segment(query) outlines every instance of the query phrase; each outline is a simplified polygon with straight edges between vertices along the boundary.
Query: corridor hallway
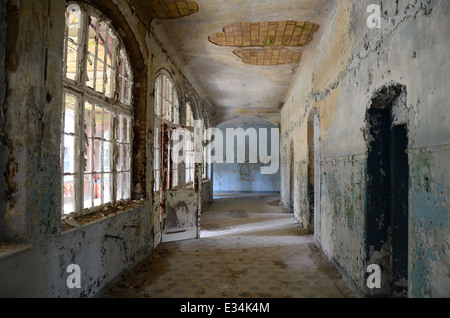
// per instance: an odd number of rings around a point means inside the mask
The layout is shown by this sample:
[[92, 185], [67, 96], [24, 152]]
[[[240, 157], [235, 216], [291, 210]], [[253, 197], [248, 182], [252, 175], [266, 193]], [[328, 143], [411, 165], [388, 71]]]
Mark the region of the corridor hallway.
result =
[[279, 201], [279, 195], [249, 195], [238, 197], [223, 197], [216, 199], [213, 203], [201, 216], [201, 239], [160, 244], [150, 258], [146, 259], [138, 265], [110, 290], [106, 297], [111, 298], [143, 297], [150, 298], [346, 298], [355, 296], [335, 269], [325, 258], [315, 245], [312, 236], [302, 236], [294, 223], [292, 214], [286, 213]]

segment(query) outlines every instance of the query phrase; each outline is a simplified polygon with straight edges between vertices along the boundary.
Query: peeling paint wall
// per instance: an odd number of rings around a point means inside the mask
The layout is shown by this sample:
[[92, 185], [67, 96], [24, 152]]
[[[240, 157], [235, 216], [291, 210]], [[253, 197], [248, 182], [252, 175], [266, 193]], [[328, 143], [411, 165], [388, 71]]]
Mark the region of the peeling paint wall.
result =
[[314, 108], [318, 108], [320, 120], [320, 179], [315, 182], [320, 184], [320, 218], [314, 235], [317, 243], [324, 251], [363, 292], [370, 294], [366, 286], [366, 268], [371, 260], [367, 259], [366, 232], [367, 173], [368, 141], [366, 115], [374, 97], [383, 88], [401, 85], [406, 88], [405, 107], [394, 115], [394, 123], [404, 121], [408, 130], [408, 152], [410, 172], [409, 198], [408, 281], [408, 296], [413, 297], [450, 297], [449, 231], [450, 172], [447, 165], [450, 160], [449, 143], [450, 139], [449, 102], [446, 85], [449, 81], [450, 42], [444, 40], [449, 29], [450, 5], [448, 1], [434, 0], [379, 1], [382, 8], [382, 25], [380, 29], [367, 28], [366, 21], [370, 14], [365, 11], [372, 1], [356, 1], [342, 0], [336, 2], [335, 12], [317, 44], [317, 49], [304, 56], [299, 72], [281, 114], [282, 144], [281, 155], [282, 201], [287, 204], [289, 191], [288, 156], [289, 144], [293, 140], [295, 152], [295, 194], [294, 211], [296, 220], [301, 224], [307, 212], [308, 117]]
[[[2, 0], [0, 3], [0, 175], [5, 175], [5, 171], [8, 153], [8, 149], [5, 137], [5, 127], [4, 104], [6, 92], [6, 71], [5, 67], [6, 49], [7, 14], [7, 0]], [[0, 202], [4, 202], [4, 198], [6, 191], [6, 180], [1, 177], [0, 184]], [[3, 218], [5, 214], [5, 204], [0, 204], [0, 240], [2, 239], [3, 227]]]
[[[61, 220], [61, 186], [60, 147], [62, 104], [62, 92], [65, 1], [60, 0], [34, 1], [9, 0], [0, 2], [0, 31], [4, 30], [6, 25], [2, 19], [6, 8], [7, 33], [2, 32], [0, 38], [0, 89], [3, 83], [1, 75], [5, 75], [7, 83], [5, 104], [0, 103], [3, 112], [0, 116], [0, 162], [3, 179], [1, 184], [0, 297], [93, 297], [106, 288], [109, 284], [126, 270], [150, 254], [160, 241], [159, 211], [153, 209], [153, 96], [155, 73], [164, 66], [175, 74], [182, 100], [187, 95], [197, 98], [200, 113], [211, 122], [211, 109], [195, 91], [190, 82], [170, 59], [169, 55], [126, 1], [104, 0], [86, 1], [105, 14], [121, 36], [130, 57], [135, 81], [134, 97], [133, 196], [136, 200], [113, 214], [71, 229], [63, 228]], [[71, 263], [81, 267], [81, 289], [68, 289], [66, 282], [69, 275], [66, 270]], [[3, 48], [6, 42], [2, 35], [7, 35], [5, 73], [2, 68]], [[44, 87], [45, 56], [47, 56], [47, 81]], [[50, 40], [47, 50], [44, 44], [47, 34]]]

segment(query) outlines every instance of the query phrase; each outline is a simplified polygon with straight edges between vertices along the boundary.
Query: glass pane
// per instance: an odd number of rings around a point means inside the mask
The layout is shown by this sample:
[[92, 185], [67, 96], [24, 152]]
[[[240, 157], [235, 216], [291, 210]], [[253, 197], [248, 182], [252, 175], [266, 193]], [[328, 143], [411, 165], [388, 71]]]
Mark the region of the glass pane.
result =
[[77, 102], [77, 98], [72, 95], [68, 94], [66, 94], [65, 101], [65, 113], [64, 132], [66, 133], [70, 133], [74, 134], [75, 132], [75, 119]]
[[93, 168], [95, 172], [101, 172], [101, 153], [102, 155], [101, 148], [101, 142], [97, 140], [94, 140], [94, 157], [93, 155], [94, 162], [94, 166]]
[[92, 132], [93, 114], [93, 105], [88, 102], [85, 102], [85, 112], [84, 116], [85, 120], [85, 133], [87, 137], [92, 137]]
[[125, 99], [124, 102], [126, 105], [130, 105], [131, 103], [131, 96], [132, 86], [132, 82], [127, 80], [126, 83]]
[[156, 170], [159, 169], [160, 163], [160, 151], [159, 149], [155, 149], [154, 167]]
[[104, 178], [103, 182], [104, 194], [104, 199], [103, 204], [109, 203], [112, 201], [111, 194], [112, 185], [111, 180], [111, 174], [103, 174], [103, 178]]
[[120, 172], [123, 171], [123, 164], [122, 166], [123, 161], [122, 157], [123, 153], [123, 145], [121, 144], [117, 144], [117, 151], [116, 166], [116, 170]]
[[128, 117], [124, 116], [122, 116], [122, 123], [121, 128], [122, 126], [122, 132], [121, 137], [122, 135], [122, 141], [125, 142], [129, 142], [129, 122]]
[[63, 193], [63, 198], [64, 196], [63, 203], [64, 205], [63, 210], [64, 214], [75, 212], [75, 199], [74, 192], [75, 188], [74, 181], [74, 176], [64, 176], [63, 179], [63, 184], [64, 188]]
[[95, 126], [95, 137], [102, 138], [102, 108], [98, 107], [98, 105], [96, 105], [95, 108], [95, 118], [94, 122]]
[[130, 169], [130, 146], [128, 145], [122, 145], [122, 153], [121, 157], [123, 161], [122, 162], [122, 170], [125, 171], [129, 171]]
[[75, 173], [75, 138], [74, 136], [64, 135], [64, 165], [63, 169], [65, 174], [68, 173]]
[[103, 145], [104, 158], [103, 159], [103, 171], [106, 172], [110, 172], [111, 170], [111, 143], [109, 142], [104, 142]]
[[130, 173], [123, 173], [123, 181], [122, 185], [123, 199], [129, 199], [130, 197]]
[[86, 161], [85, 172], [92, 172], [92, 162], [93, 158], [92, 153], [92, 139], [88, 138], [87, 141], [88, 144], [86, 146]]
[[123, 197], [122, 193], [123, 175], [125, 173], [117, 173], [116, 191], [116, 200], [121, 200]]
[[119, 76], [118, 81], [118, 96], [120, 101], [123, 102], [124, 102], [124, 82], [125, 80], [123, 76]]
[[94, 88], [94, 74], [95, 70], [94, 67], [94, 63], [95, 59], [93, 55], [89, 54], [87, 56], [86, 66], [87, 70], [86, 77], [86, 85], [89, 87]]
[[77, 56], [78, 58], [77, 52], [78, 48], [77, 44], [71, 42], [69, 38], [68, 45], [68, 46], [65, 59], [66, 63], [66, 77], [73, 80], [76, 80], [77, 76], [76, 77], [78, 66]]
[[81, 13], [80, 8], [77, 4], [72, 4], [68, 6], [66, 14], [66, 24], [68, 28], [68, 37], [74, 41], [75, 43], [79, 43], [78, 37], [79, 39], [80, 21]]
[[104, 89], [104, 63], [99, 61], [97, 61], [97, 65], [96, 82], [96, 91], [103, 93]]
[[111, 98], [112, 96], [111, 92], [112, 82], [112, 71], [111, 67], [107, 66], [106, 69], [106, 74], [105, 72], [106, 77], [105, 86], [105, 94], [106, 96]]
[[98, 32], [98, 52], [97, 56], [103, 63], [106, 62], [105, 59], [106, 48], [107, 34], [107, 28], [106, 24], [103, 21], [99, 23]]
[[105, 109], [103, 112], [103, 138], [106, 140], [111, 140], [111, 112]]
[[92, 175], [90, 174], [86, 174], [88, 175], [84, 175], [84, 209], [87, 209], [92, 207], [92, 184], [93, 186], [92, 179]]
[[107, 53], [107, 59], [106, 61], [108, 66], [113, 66], [113, 60], [112, 62], [114, 52], [117, 45], [117, 40], [114, 34], [113, 34], [110, 29], [108, 33], [107, 47], [106, 45]]
[[94, 174], [94, 206], [98, 206], [101, 205], [102, 187], [102, 181], [101, 179], [102, 175], [100, 174]]
[[97, 41], [96, 34], [97, 22], [98, 22], [96, 17], [90, 16], [90, 21], [88, 39], [88, 52], [95, 56], [96, 50]]

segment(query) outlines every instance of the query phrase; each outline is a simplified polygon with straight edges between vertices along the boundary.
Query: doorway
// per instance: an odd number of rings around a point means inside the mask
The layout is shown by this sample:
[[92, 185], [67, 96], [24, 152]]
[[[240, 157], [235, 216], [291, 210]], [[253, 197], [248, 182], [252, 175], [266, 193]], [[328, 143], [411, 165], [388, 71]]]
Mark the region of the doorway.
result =
[[320, 220], [316, 218], [316, 213], [319, 218], [318, 211], [319, 207], [320, 183], [319, 181], [320, 177], [320, 156], [318, 152], [319, 148], [320, 129], [319, 124], [319, 117], [317, 111], [313, 110], [310, 114], [308, 121], [307, 128], [308, 160], [307, 181], [308, 214], [308, 230], [309, 234], [313, 234], [315, 230], [316, 225]]
[[402, 87], [383, 90], [372, 102], [372, 106], [367, 114], [367, 121], [369, 125], [370, 137], [367, 166], [367, 198], [366, 221], [366, 249], [368, 264], [376, 264], [381, 265], [383, 271], [389, 274], [382, 283], [384, 287], [378, 292], [395, 297], [407, 297], [408, 277], [408, 197], [409, 182], [408, 139], [407, 125], [395, 122], [394, 115], [399, 102], [399, 96], [404, 92]]

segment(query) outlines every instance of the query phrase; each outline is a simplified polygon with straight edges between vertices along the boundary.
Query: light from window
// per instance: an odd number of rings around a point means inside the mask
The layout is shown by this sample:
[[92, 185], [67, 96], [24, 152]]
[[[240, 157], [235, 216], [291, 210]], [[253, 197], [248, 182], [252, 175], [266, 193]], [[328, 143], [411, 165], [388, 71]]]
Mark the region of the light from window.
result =
[[64, 106], [61, 149], [63, 172], [63, 215], [74, 213], [78, 215], [88, 212], [92, 212], [109, 203], [131, 198], [132, 122], [132, 100], [133, 78], [128, 57], [115, 32], [106, 22], [101, 20], [96, 12], [90, 9], [82, 9], [77, 5], [72, 4], [67, 8], [66, 15], [65, 46]]

